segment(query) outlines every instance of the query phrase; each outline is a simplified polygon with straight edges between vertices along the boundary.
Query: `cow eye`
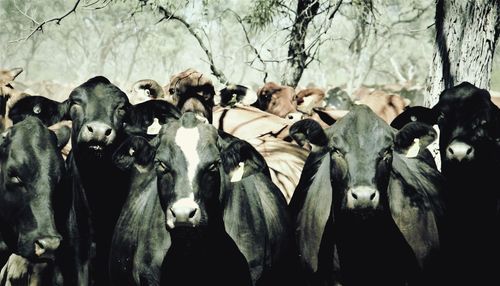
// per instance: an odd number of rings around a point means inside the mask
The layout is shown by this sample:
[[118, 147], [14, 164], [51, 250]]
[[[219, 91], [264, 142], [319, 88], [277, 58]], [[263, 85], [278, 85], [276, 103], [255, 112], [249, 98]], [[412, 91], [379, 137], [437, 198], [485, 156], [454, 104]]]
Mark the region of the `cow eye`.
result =
[[385, 150], [382, 156], [382, 160], [386, 162], [387, 163], [389, 163], [391, 161], [392, 157], [392, 150], [390, 149], [386, 149], [388, 150]]
[[156, 167], [157, 171], [161, 172], [162, 173], [166, 173], [170, 171], [170, 169], [165, 163], [161, 161], [157, 161], [156, 163]]
[[124, 106], [122, 106], [117, 109], [117, 114], [120, 116], [124, 116], [126, 112], [126, 110]]
[[441, 112], [438, 117], [437, 120], [438, 122], [442, 121], [445, 117], [444, 113], [442, 112]]
[[207, 167], [207, 170], [211, 172], [215, 172], [218, 171], [218, 170], [220, 163], [219, 161], [216, 161], [212, 163]]
[[21, 185], [22, 183], [21, 179], [17, 176], [11, 176], [9, 180], [10, 184], [15, 185]]
[[344, 156], [343, 152], [336, 148], [333, 150], [333, 155], [337, 156], [342, 157]]

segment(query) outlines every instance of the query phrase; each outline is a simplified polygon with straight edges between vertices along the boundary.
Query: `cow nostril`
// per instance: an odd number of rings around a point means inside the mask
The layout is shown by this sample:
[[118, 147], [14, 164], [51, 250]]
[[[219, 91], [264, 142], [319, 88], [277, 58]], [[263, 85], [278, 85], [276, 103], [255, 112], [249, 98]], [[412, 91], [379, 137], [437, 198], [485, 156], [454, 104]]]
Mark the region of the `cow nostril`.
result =
[[351, 193], [353, 198], [356, 199], [358, 199], [358, 197], [355, 193]]
[[189, 218], [193, 218], [195, 216], [197, 209], [193, 209], [189, 214]]
[[176, 217], [175, 213], [171, 207], [170, 210], [171, 214], [172, 212], [173, 217]]
[[375, 191], [374, 193], [370, 195], [370, 200], [374, 200], [376, 195]]
[[472, 151], [472, 148], [468, 148], [466, 152], [467, 155], [470, 155]]
[[452, 148], [448, 148], [448, 150], [453, 156], [454, 153]]
[[93, 132], [93, 128], [87, 125], [87, 128], [89, 132]]
[[105, 135], [107, 136], [111, 135], [112, 131], [109, 127], [107, 130], [106, 128]]

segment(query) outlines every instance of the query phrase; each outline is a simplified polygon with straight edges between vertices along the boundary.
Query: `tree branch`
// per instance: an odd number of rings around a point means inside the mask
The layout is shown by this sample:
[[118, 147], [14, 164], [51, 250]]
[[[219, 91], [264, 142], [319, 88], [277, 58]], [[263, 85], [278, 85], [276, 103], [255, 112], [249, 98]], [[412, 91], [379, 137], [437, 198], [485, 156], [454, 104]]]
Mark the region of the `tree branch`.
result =
[[[234, 11], [230, 9], [225, 10], [228, 11], [232, 13], [240, 24], [244, 33], [247, 42], [249, 46], [252, 50], [258, 60], [262, 63], [263, 67], [263, 69], [256, 69], [259, 71], [264, 73], [264, 80], [263, 78], [264, 84], [266, 81], [268, 76], [267, 67], [266, 63], [264, 61], [259, 52], [255, 47], [256, 46], [252, 45], [246, 28], [244, 25], [242, 18]], [[254, 60], [253, 59], [250, 63], [250, 67], [254, 68], [253, 67], [252, 63], [253, 64]]]
[[195, 31], [194, 27], [190, 24], [183, 18], [172, 13], [166, 8], [162, 6], [158, 6], [158, 10], [165, 16], [157, 22], [158, 23], [165, 20], [176, 20], [183, 24], [187, 28], [191, 35], [195, 37], [203, 51], [204, 51], [209, 61], [209, 64], [213, 75], [224, 85], [228, 83], [227, 79], [223, 72], [216, 67], [213, 58], [212, 52], [208, 49], [200, 35]]
[[11, 43], [15, 42], [24, 41], [28, 40], [31, 37], [38, 31], [43, 31], [43, 26], [51, 22], [55, 22], [59, 25], [62, 20], [74, 12], [76, 12], [76, 8], [77, 8], [81, 1], [82, 0], [76, 0], [75, 5], [74, 3], [73, 8], [60, 17], [56, 17], [48, 20], [46, 20], [37, 25], [37, 27], [29, 34], [24, 38], [19, 39], [14, 41], [11, 41]]

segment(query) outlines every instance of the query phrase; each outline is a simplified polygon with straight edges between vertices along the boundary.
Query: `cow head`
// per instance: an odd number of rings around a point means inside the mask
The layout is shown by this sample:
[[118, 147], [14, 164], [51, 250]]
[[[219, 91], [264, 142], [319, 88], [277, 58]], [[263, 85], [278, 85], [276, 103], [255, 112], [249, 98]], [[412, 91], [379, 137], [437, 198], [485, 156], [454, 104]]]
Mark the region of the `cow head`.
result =
[[12, 127], [0, 135], [0, 218], [2, 235], [10, 248], [18, 254], [31, 260], [44, 259], [53, 259], [55, 250], [59, 247], [61, 237], [55, 228], [54, 213], [54, 205], [57, 197], [56, 190], [59, 186], [64, 170], [64, 163], [58, 146], [64, 146], [70, 137], [66, 136], [57, 138], [54, 133], [50, 131], [36, 118], [28, 118]]
[[242, 154], [254, 154], [257, 152], [249, 152], [248, 148], [253, 149], [250, 145], [234, 138], [229, 139], [220, 133], [211, 125], [199, 120], [195, 113], [189, 112], [182, 115], [179, 120], [169, 120], [163, 125], [158, 137], [149, 142], [141, 137], [133, 137], [125, 142], [114, 155], [115, 163], [122, 168], [128, 168], [134, 166], [138, 172], [151, 170], [156, 171], [160, 201], [165, 214], [167, 230], [171, 230], [182, 227], [197, 228], [207, 227], [210, 223], [217, 225], [222, 222], [220, 203], [226, 184], [230, 181], [238, 181], [254, 173], [266, 170], [267, 166], [258, 163], [263, 161], [262, 157], [255, 159], [250, 155], [246, 157]]
[[0, 70], [0, 131], [4, 130], [12, 124], [9, 117], [9, 110], [13, 103], [23, 97], [28, 95], [13, 88], [11, 84], [14, 80], [23, 70], [22, 68], [14, 68], [10, 70]]
[[283, 118], [287, 117], [289, 114], [297, 112], [297, 103], [295, 91], [292, 87], [286, 86], [281, 86], [273, 82], [269, 82], [264, 85], [257, 93], [257, 100], [254, 105], [258, 108], [262, 110], [273, 114]]
[[170, 102], [177, 106], [182, 112], [194, 112], [206, 118], [210, 123], [212, 120], [212, 109], [214, 106], [215, 89], [211, 80], [203, 74], [193, 69], [187, 69], [187, 70], [176, 75], [171, 78], [168, 88], [168, 92], [170, 96]]
[[[395, 222], [416, 252], [423, 257], [436, 245], [435, 234], [436, 226], [431, 196], [435, 196], [435, 186], [425, 181], [429, 178], [439, 177], [438, 172], [427, 164], [422, 164], [417, 156], [406, 157], [400, 150], [408, 150], [408, 146], [421, 136], [428, 136], [432, 128], [417, 132], [412, 128], [402, 130], [398, 133], [366, 106], [361, 105], [356, 107], [326, 130], [322, 130], [318, 123], [311, 120], [298, 121], [290, 129], [291, 137], [306, 138], [314, 147], [305, 164], [301, 178], [290, 204], [292, 211], [296, 217], [300, 230], [298, 230], [299, 246], [307, 266], [313, 271], [317, 270], [319, 246], [328, 221], [334, 223], [357, 222], [348, 229], [355, 231], [356, 225], [370, 225], [369, 221], [380, 220]], [[426, 241], [413, 238], [420, 235], [429, 236], [429, 245], [422, 248], [420, 244]], [[409, 231], [409, 225], [424, 228], [425, 232], [416, 234]], [[414, 212], [418, 208], [418, 213], [413, 217], [407, 216], [406, 211]], [[420, 150], [426, 146], [417, 146]], [[316, 237], [311, 240], [306, 237]]]
[[324, 107], [326, 103], [324, 101], [325, 96], [325, 92], [318, 88], [306, 88], [297, 93], [297, 109], [302, 112], [310, 115], [313, 113], [313, 109], [317, 107]]
[[488, 160], [494, 156], [494, 149], [497, 140], [500, 140], [499, 109], [492, 103], [490, 95], [486, 90], [480, 89], [469, 83], [465, 82], [464, 83], [443, 91], [438, 102], [433, 108], [434, 114], [438, 115], [436, 120], [440, 130], [440, 147], [443, 166], [443, 171], [449, 167], [459, 164], [461, 165]]
[[155, 80], [147, 79], [143, 79], [145, 80], [140, 80], [134, 83], [130, 91], [130, 103], [135, 104], [141, 103], [148, 100], [155, 99], [165, 99], [165, 93], [162, 87]]
[[244, 105], [250, 105], [254, 103], [257, 99], [256, 93], [252, 90], [245, 86], [241, 85], [230, 84], [224, 88], [219, 92], [220, 96], [220, 106], [231, 106], [236, 103], [240, 103]]

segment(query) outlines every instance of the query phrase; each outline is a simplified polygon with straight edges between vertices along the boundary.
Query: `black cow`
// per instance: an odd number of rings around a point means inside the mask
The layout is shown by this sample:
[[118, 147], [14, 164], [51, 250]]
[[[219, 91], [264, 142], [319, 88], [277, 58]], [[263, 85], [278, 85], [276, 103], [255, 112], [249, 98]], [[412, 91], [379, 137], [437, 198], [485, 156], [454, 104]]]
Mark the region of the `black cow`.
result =
[[172, 285], [259, 285], [294, 285], [297, 272], [292, 268], [294, 259], [290, 223], [286, 209], [285, 199], [277, 187], [272, 184], [267, 166], [261, 155], [247, 143], [225, 134], [219, 134], [213, 126], [200, 122], [193, 113], [188, 112], [179, 120], [168, 121], [162, 128], [159, 137], [148, 143], [144, 138], [136, 137], [126, 142], [115, 155], [116, 163], [124, 168], [131, 168], [134, 172], [129, 198], [123, 209], [114, 235], [110, 266], [112, 283], [116, 285], [157, 285], [161, 284]]
[[439, 146], [442, 168], [442, 173], [446, 180], [449, 213], [448, 224], [450, 231], [447, 241], [450, 270], [450, 276], [456, 277], [456, 283], [461, 284], [465, 283], [498, 285], [500, 280], [495, 270], [500, 268], [500, 238], [499, 189], [497, 185], [497, 174], [500, 167], [500, 111], [492, 102], [488, 91], [478, 88], [466, 81], [454, 87], [444, 90], [440, 95], [439, 101], [432, 109], [420, 108], [418, 114], [411, 110], [404, 113], [394, 120], [401, 125], [413, 116], [416, 120], [438, 125], [440, 131]]
[[39, 118], [42, 122], [48, 126], [53, 125], [63, 120], [69, 119], [67, 113], [69, 101], [65, 101], [62, 103], [57, 102], [42, 96], [29, 96], [23, 98], [16, 102], [9, 112], [9, 116], [14, 124], [23, 120], [28, 116], [34, 116]]
[[[30, 261], [37, 263], [49, 261], [53, 261], [61, 241], [61, 236], [56, 228], [55, 213], [60, 206], [58, 199], [62, 190], [62, 179], [65, 171], [64, 162], [59, 150], [69, 140], [69, 136], [59, 136], [48, 130], [37, 118], [30, 118], [12, 126], [0, 135], [0, 231], [3, 239], [11, 252], [21, 256]], [[6, 273], [1, 279], [9, 280], [10, 273]], [[18, 271], [20, 269], [10, 269], [6, 266], [7, 272]], [[2, 281], [9, 284], [14, 281]]]
[[[346, 115], [324, 131], [312, 120], [299, 121], [293, 125], [290, 132], [293, 137], [306, 137], [315, 147], [306, 161], [301, 178], [290, 203], [290, 208], [295, 219], [297, 240], [303, 266], [312, 285], [383, 285], [432, 285], [432, 276], [437, 274], [438, 255], [440, 247], [438, 228], [441, 224], [443, 210], [441, 188], [442, 180], [438, 171], [416, 157], [408, 157], [396, 151], [403, 149], [413, 140], [410, 129], [397, 133], [366, 106], [356, 106]], [[404, 146], [398, 146], [397, 142], [402, 142]]]
[[[68, 178], [71, 190], [67, 191], [66, 227], [67, 237], [63, 245], [66, 262], [63, 270], [70, 285], [88, 284], [89, 275], [95, 278], [95, 282], [100, 285], [108, 285], [108, 256], [114, 227], [126, 198], [129, 182], [129, 174], [115, 167], [110, 157], [119, 145], [131, 134], [151, 135], [146, 124], [157, 122], [164, 122], [167, 116], [178, 116], [179, 111], [169, 103], [162, 101], [146, 102], [132, 106], [123, 92], [104, 77], [94, 77], [73, 90], [67, 100], [62, 103], [50, 103], [67, 107], [66, 112], [57, 113], [61, 115], [59, 119], [56, 114], [52, 114], [54, 121], [68, 119], [72, 121], [72, 150], [67, 160], [69, 174]], [[20, 106], [19, 114], [27, 114], [37, 116], [44, 114], [44, 110], [37, 114], [32, 114], [33, 105], [26, 104], [26, 106]], [[92, 269], [88, 267], [93, 256]]]

